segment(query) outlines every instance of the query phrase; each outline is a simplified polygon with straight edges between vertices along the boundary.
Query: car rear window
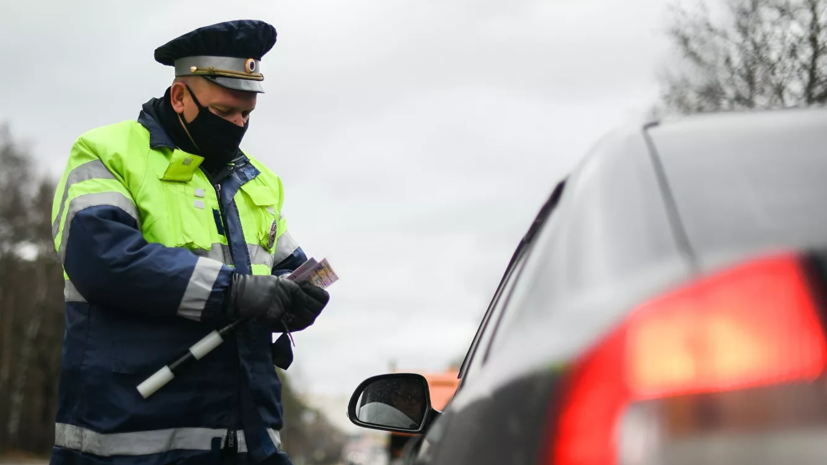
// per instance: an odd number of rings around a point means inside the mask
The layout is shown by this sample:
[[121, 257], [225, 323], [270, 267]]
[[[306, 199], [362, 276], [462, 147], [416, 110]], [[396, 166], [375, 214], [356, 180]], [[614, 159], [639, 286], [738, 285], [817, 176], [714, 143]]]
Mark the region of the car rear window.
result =
[[774, 112], [709, 116], [651, 129], [650, 134], [660, 158], [682, 222], [691, 245], [698, 253], [736, 254], [763, 249], [794, 247], [798, 248], [827, 243], [827, 112], [818, 110], [786, 110]]

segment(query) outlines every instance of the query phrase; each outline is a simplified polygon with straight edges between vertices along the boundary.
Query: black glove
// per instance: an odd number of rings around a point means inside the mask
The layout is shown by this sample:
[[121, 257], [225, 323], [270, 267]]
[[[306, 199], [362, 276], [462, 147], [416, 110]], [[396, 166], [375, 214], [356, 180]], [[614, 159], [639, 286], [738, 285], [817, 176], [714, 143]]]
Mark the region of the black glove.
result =
[[307, 283], [303, 283], [298, 286], [302, 292], [302, 299], [300, 305], [291, 306], [282, 318], [288, 331], [293, 332], [300, 331], [312, 325], [325, 307], [329, 301], [329, 293], [325, 290]]
[[[326, 291], [312, 286], [301, 286], [285, 278], [268, 275], [245, 275], [234, 273], [229, 291], [224, 303], [225, 314], [234, 319], [248, 320], [252, 319], [274, 331], [283, 331], [286, 324], [288, 331], [298, 331], [312, 324], [315, 319], [327, 303], [329, 296]], [[286, 317], [294, 322], [292, 326], [282, 317]]]

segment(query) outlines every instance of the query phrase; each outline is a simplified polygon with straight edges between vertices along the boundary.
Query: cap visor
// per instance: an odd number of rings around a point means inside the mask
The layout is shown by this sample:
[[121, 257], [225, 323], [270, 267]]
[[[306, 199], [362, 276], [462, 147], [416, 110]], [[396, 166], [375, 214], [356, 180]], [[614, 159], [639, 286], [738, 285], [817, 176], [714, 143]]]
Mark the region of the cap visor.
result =
[[261, 81], [240, 79], [217, 76], [202, 76], [205, 78], [223, 87], [235, 90], [260, 93], [264, 93], [264, 89]]

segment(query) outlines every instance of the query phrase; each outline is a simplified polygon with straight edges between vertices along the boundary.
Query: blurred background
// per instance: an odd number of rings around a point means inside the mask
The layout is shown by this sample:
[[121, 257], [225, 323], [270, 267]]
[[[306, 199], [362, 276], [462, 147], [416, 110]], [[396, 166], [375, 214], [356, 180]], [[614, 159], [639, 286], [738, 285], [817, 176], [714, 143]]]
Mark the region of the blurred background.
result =
[[[267, 93], [261, 95], [242, 147], [280, 174], [286, 190], [285, 211], [291, 230], [309, 256], [328, 258], [341, 279], [331, 288], [332, 302], [313, 328], [296, 335], [296, 361], [286, 374], [284, 444], [296, 464], [385, 463], [398, 438], [353, 427], [345, 417], [346, 403], [353, 389], [367, 376], [392, 371], [425, 372], [435, 383], [454, 374], [515, 247], [553, 187], [601, 135], [621, 124], [637, 124], [656, 116], [696, 112], [822, 104], [827, 100], [827, 73], [822, 55], [827, 53], [827, 0], [720, 0], [673, 2], [662, 0], [377, 0], [229, 1], [197, 0], [87, 1], [0, 0], [0, 456], [11, 462], [45, 456], [51, 447], [63, 325], [62, 276], [50, 235], [52, 196], [73, 140], [88, 129], [137, 116], [144, 101], [162, 96], [173, 77], [172, 70], [153, 61], [154, 48], [199, 26], [238, 18], [265, 19], [278, 29], [278, 43], [262, 62]], [[453, 393], [448, 382], [444, 402]]]

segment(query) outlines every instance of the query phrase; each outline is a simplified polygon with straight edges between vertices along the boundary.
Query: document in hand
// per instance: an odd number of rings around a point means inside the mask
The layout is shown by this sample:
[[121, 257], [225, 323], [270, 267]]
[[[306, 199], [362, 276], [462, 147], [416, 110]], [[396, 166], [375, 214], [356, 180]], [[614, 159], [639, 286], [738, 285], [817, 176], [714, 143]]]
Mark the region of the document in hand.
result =
[[303, 264], [289, 275], [286, 278], [298, 283], [307, 282], [315, 286], [325, 289], [334, 283], [339, 279], [335, 272], [334, 272], [327, 259], [323, 259], [321, 262], [317, 262], [315, 258], [310, 258]]

